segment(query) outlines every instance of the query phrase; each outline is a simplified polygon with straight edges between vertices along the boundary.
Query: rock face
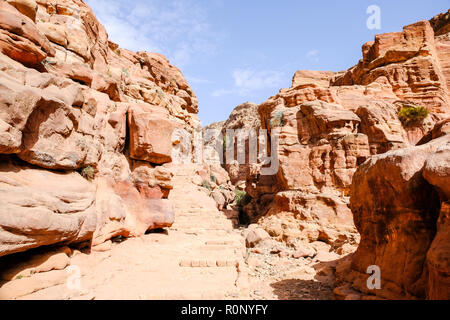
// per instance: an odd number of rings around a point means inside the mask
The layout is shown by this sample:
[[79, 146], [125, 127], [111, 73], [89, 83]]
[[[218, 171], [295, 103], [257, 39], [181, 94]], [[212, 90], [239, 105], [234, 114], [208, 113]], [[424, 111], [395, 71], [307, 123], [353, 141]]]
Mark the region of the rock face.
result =
[[158, 164], [163, 164], [172, 161], [172, 136], [178, 125], [168, 118], [168, 112], [164, 109], [150, 108], [134, 106], [129, 111], [128, 123], [130, 131], [130, 155], [133, 159], [146, 161]]
[[[227, 138], [227, 130], [234, 130], [236, 137], [229, 137], [227, 142], [229, 145], [232, 138], [234, 141], [234, 159], [228, 159], [226, 152], [228, 150], [224, 150], [225, 167], [230, 176], [231, 181], [233, 184], [245, 189], [245, 182], [250, 169], [249, 158], [249, 136], [253, 133], [257, 135], [259, 132], [261, 125], [259, 116], [257, 110], [258, 105], [250, 102], [246, 102], [236, 107], [225, 122], [222, 129], [223, 136]], [[245, 153], [244, 163], [240, 163], [238, 157], [238, 152]]]
[[191, 150], [182, 149], [172, 135], [178, 128], [190, 133], [200, 129], [197, 99], [179, 69], [171, 65], [165, 57], [156, 53], [128, 51], [109, 41], [105, 29], [97, 20], [92, 11], [83, 1], [73, 0], [39, 1], [31, 0], [0, 1], [0, 169], [2, 211], [0, 215], [0, 257], [39, 246], [63, 243], [88, 243], [96, 245], [116, 236], [137, 236], [151, 229], [170, 226], [174, 219], [173, 211], [167, 198], [172, 187], [170, 170], [165, 167], [174, 160], [192, 161]]
[[[362, 49], [363, 57], [356, 66], [342, 72], [308, 71], [297, 71], [292, 80], [292, 86], [279, 92], [257, 107], [261, 127], [271, 133], [278, 131], [278, 143], [275, 151], [280, 165], [275, 175], [263, 175], [260, 170], [261, 165], [250, 166], [246, 180], [246, 191], [254, 199], [244, 208], [248, 214], [278, 240], [293, 243], [298, 239], [326, 241], [337, 251], [348, 251], [340, 248], [347, 244], [356, 245], [360, 239], [353, 222], [353, 216], [349, 206], [349, 197], [353, 176], [358, 167], [372, 156], [390, 151], [425, 143], [446, 133], [449, 114], [450, 93], [449, 88], [449, 13], [437, 16], [430, 21], [421, 21], [405, 27], [402, 32], [377, 35], [374, 40], [363, 45]], [[411, 108], [427, 108], [428, 115], [411, 125], [403, 123], [398, 111]]]
[[[351, 183], [351, 178], [358, 164], [364, 162], [370, 155], [369, 145], [367, 136], [357, 131], [361, 121], [356, 114], [338, 105], [320, 101], [306, 102], [300, 105], [287, 108], [282, 105], [273, 105], [271, 100], [260, 106], [261, 121], [269, 131], [280, 129], [278, 150], [279, 170], [275, 176], [266, 176], [262, 178], [258, 171], [248, 179], [247, 190], [254, 199], [260, 198], [263, 205], [265, 201], [270, 201], [265, 214], [259, 221], [272, 235], [288, 242], [294, 241], [299, 237], [312, 241], [321, 240], [328, 242], [337, 248], [345, 242], [355, 243], [358, 239], [352, 221], [352, 215], [348, 207], [346, 194]], [[254, 200], [249, 209], [256, 213], [264, 209]]]
[[[261, 126], [260, 119], [257, 109], [258, 105], [250, 102], [246, 102], [236, 106], [226, 121], [213, 123], [204, 128], [204, 140], [205, 146], [204, 151], [206, 163], [223, 164], [230, 177], [232, 184], [245, 190], [245, 185], [246, 179], [250, 171], [249, 155], [249, 137], [252, 131], [257, 135]], [[246, 154], [240, 163], [238, 160], [238, 153]], [[227, 148], [233, 148], [233, 155], [227, 154]]]
[[227, 172], [220, 164], [210, 163], [203, 164], [197, 164], [192, 168], [182, 166], [178, 170], [186, 169], [186, 175], [190, 176], [193, 184], [203, 188], [203, 191], [211, 197], [216, 203], [219, 210], [225, 209], [227, 205], [232, 203], [235, 197], [234, 188]]
[[17, 166], [3, 159], [0, 165], [0, 194], [2, 205], [0, 211], [0, 256], [44, 245], [49, 245], [57, 243], [71, 243], [85, 241], [91, 239], [96, 228], [95, 186], [83, 178], [77, 173], [57, 173], [25, 166]]
[[[449, 299], [450, 258], [448, 216], [449, 212], [449, 186], [443, 181], [449, 181], [450, 169], [450, 136], [447, 135], [420, 146], [397, 150], [374, 156], [360, 166], [354, 176], [351, 191], [351, 207], [357, 228], [361, 235], [361, 241], [357, 250], [353, 256], [350, 268], [340, 275], [355, 289], [366, 294], [388, 299], [420, 298], [437, 299]], [[367, 276], [366, 269], [373, 264], [381, 269], [381, 289], [371, 290], [366, 285]]]

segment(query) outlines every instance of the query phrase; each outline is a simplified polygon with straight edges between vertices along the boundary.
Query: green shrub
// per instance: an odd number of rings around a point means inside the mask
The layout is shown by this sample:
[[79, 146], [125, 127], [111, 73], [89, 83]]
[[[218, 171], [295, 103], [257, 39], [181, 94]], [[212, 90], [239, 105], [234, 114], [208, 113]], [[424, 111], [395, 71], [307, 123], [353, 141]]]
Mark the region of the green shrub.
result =
[[202, 187], [203, 187], [209, 190], [210, 192], [212, 189], [210, 184], [207, 180], [203, 180], [202, 183]]
[[401, 122], [406, 126], [420, 123], [428, 116], [429, 112], [425, 107], [421, 106], [404, 106], [406, 107], [402, 107], [398, 113], [398, 116]]
[[234, 191], [235, 195], [234, 204], [238, 206], [239, 207], [243, 207], [249, 203], [250, 203], [251, 199], [251, 197], [244, 191], [236, 188]]
[[81, 175], [86, 179], [90, 181], [94, 179], [95, 175], [95, 169], [91, 166], [87, 166], [81, 170]]
[[211, 172], [210, 177], [211, 182], [216, 183], [217, 181], [216, 177], [215, 177]]
[[123, 67], [122, 69], [122, 73], [127, 74], [125, 75], [129, 76], [129, 72], [127, 68]]

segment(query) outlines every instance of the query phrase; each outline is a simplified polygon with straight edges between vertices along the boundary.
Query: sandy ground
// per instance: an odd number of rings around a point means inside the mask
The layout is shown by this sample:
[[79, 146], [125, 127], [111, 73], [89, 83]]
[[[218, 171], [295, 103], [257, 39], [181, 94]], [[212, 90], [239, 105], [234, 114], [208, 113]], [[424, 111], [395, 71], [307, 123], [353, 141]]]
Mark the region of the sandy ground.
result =
[[218, 211], [214, 202], [203, 189], [191, 183], [191, 175], [184, 169], [174, 176], [174, 187], [169, 198], [173, 201], [176, 217], [175, 223], [171, 228], [150, 233], [138, 238], [116, 239], [88, 252], [75, 251], [71, 253], [70, 264], [59, 270], [36, 273], [4, 283], [0, 289], [0, 298], [7, 299], [231, 299], [332, 299], [333, 263], [319, 261], [309, 258], [293, 259], [290, 249], [279, 243], [269, 243], [262, 247], [250, 249], [246, 248], [244, 239], [245, 229], [237, 225], [237, 212], [228, 210], [224, 212]]

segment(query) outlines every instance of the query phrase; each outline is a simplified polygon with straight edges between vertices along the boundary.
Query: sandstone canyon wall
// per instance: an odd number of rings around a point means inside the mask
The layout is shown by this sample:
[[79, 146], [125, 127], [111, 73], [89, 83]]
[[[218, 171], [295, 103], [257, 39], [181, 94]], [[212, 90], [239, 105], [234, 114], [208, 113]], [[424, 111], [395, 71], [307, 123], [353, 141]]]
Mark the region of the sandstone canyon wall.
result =
[[351, 207], [356, 225], [361, 236], [361, 241], [349, 264], [343, 263], [337, 279], [348, 283], [334, 289], [338, 296], [343, 297], [359, 292], [370, 295], [374, 292], [367, 287], [367, 268], [373, 264], [381, 269], [381, 287], [374, 291], [378, 297], [389, 299], [450, 299], [450, 238], [448, 222], [449, 206], [448, 182], [450, 177], [450, 135], [447, 134], [426, 144], [392, 151], [372, 157], [358, 168], [354, 176], [351, 191]]
[[97, 245], [113, 237], [121, 236], [125, 237], [142, 235], [148, 230], [171, 225], [175, 217], [167, 197], [172, 187], [170, 163], [176, 160], [192, 161], [192, 150], [184, 150], [178, 140], [171, 137], [174, 130], [179, 128], [190, 132], [201, 130], [196, 96], [179, 70], [162, 55], [148, 52], [130, 52], [109, 41], [104, 27], [98, 22], [91, 9], [81, 0], [1, 0], [0, 5], [0, 156], [0, 256], [6, 255], [45, 245], [76, 243]]
[[[362, 45], [363, 57], [357, 65], [344, 72], [297, 71], [293, 77], [291, 87], [283, 90], [257, 107], [261, 128], [270, 131], [280, 130], [278, 149], [279, 169], [276, 175], [261, 175], [257, 165], [246, 173], [246, 190], [253, 200], [245, 208], [246, 212], [274, 238], [293, 246], [300, 240], [327, 242], [339, 254], [351, 253], [359, 243], [351, 265], [343, 263], [348, 268], [337, 277], [339, 286], [343, 273], [352, 284], [352, 289], [343, 286], [335, 292], [339, 298], [376, 296], [383, 298], [448, 298], [449, 261], [447, 217], [448, 196], [442, 183], [448, 178], [448, 135], [448, 120], [450, 112], [449, 70], [450, 56], [450, 12], [436, 16], [431, 21], [421, 21], [404, 27], [403, 31], [377, 35], [375, 40]], [[365, 282], [368, 276], [365, 271], [369, 265], [378, 265], [384, 273], [383, 290], [369, 292]], [[398, 114], [404, 108], [426, 108], [428, 112], [426, 118], [413, 124], [405, 123]], [[227, 169], [232, 177], [234, 172], [228, 165]]]
[[[226, 121], [212, 123], [204, 128], [205, 150], [205, 161], [210, 163], [223, 164], [229, 174], [232, 184], [244, 190], [245, 188], [246, 179], [250, 171], [251, 165], [249, 158], [249, 137], [251, 133], [257, 134], [261, 126], [257, 108], [258, 104], [247, 102], [239, 105], [234, 109]], [[233, 152], [232, 157], [227, 157], [227, 148], [232, 148]], [[238, 151], [245, 156], [241, 162], [238, 162]]]

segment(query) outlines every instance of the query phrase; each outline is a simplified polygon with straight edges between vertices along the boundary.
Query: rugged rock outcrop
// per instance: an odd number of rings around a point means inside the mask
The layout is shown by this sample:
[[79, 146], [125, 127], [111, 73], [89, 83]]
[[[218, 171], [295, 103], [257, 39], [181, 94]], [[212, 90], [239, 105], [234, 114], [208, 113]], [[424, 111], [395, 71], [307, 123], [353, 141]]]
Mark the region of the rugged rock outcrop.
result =
[[[360, 239], [353, 223], [353, 218], [349, 205], [349, 196], [353, 176], [358, 167], [371, 156], [428, 142], [432, 139], [445, 134], [450, 111], [449, 107], [450, 97], [448, 84], [449, 12], [438, 16], [429, 21], [421, 21], [405, 27], [402, 32], [377, 35], [374, 41], [366, 43], [362, 48], [363, 57], [357, 65], [344, 72], [297, 71], [292, 80], [292, 87], [285, 89], [258, 106], [261, 127], [271, 134], [278, 130], [278, 142], [276, 153], [279, 163], [279, 169], [275, 175], [261, 175], [261, 165], [252, 166], [247, 175], [246, 191], [254, 199], [245, 208], [247, 213], [274, 237], [288, 243], [295, 243], [296, 239], [327, 241], [337, 252], [352, 251], [342, 249], [345, 243], [356, 245]], [[416, 109], [425, 108], [427, 113], [424, 118], [407, 123], [399, 115], [400, 111], [409, 108]]]
[[145, 52], [131, 52], [109, 41], [107, 33], [86, 4], [79, 0], [36, 1], [32, 0], [0, 1], [0, 141], [1, 164], [0, 256], [6, 255], [44, 245], [79, 243], [97, 245], [113, 237], [140, 235], [151, 229], [170, 226], [174, 219], [172, 208], [167, 198], [172, 187], [171, 178], [172, 174], [166, 165], [173, 161], [192, 161], [193, 143], [188, 151], [174, 133], [178, 128], [190, 133], [201, 129], [197, 115], [198, 107], [197, 99], [180, 71], [160, 54]]
[[[358, 132], [358, 128], [361, 121], [357, 115], [339, 105], [318, 101], [308, 102], [287, 108], [282, 105], [274, 105], [270, 101], [260, 106], [261, 121], [270, 132], [276, 128], [280, 129], [278, 151], [279, 169], [276, 175], [262, 177], [258, 171], [248, 179], [247, 190], [254, 199], [261, 199], [262, 207], [257, 200], [252, 202], [249, 209], [260, 214], [266, 201], [271, 201], [259, 222], [275, 237], [290, 242], [300, 237], [311, 241], [322, 240], [339, 247], [345, 242], [357, 243], [357, 234], [352, 224], [352, 216], [347, 204], [347, 194], [353, 173], [359, 163], [363, 163], [370, 154], [367, 136]], [[284, 222], [291, 219], [291, 223]]]
[[203, 146], [203, 158], [205, 163], [219, 165], [223, 164], [223, 136], [222, 131], [225, 120], [220, 122], [214, 122], [204, 127], [202, 132], [204, 148]]
[[96, 228], [96, 215], [95, 186], [76, 173], [60, 173], [24, 166], [16, 165], [2, 158], [0, 165], [0, 191], [2, 203], [0, 218], [1, 231], [0, 236], [0, 255], [22, 251], [39, 246], [60, 243], [73, 243], [85, 241], [91, 239]]
[[[340, 272], [339, 277], [350, 283], [345, 291], [338, 287], [337, 292], [347, 292], [354, 289], [367, 295], [374, 295], [387, 299], [421, 298], [436, 299], [449, 299], [450, 259], [448, 217], [449, 190], [445, 181], [449, 181], [450, 169], [450, 135], [446, 135], [423, 145], [397, 150], [374, 156], [359, 167], [354, 176], [351, 191], [351, 207], [356, 225], [361, 237], [361, 241], [348, 267]], [[373, 264], [380, 268], [381, 288], [373, 290], [369, 289], [366, 283], [368, 277], [367, 270]]]
[[[250, 102], [246, 102], [235, 107], [226, 121], [212, 123], [204, 128], [204, 158], [206, 163], [223, 164], [230, 177], [232, 184], [242, 189], [245, 189], [245, 183], [251, 166], [249, 159], [249, 136], [253, 134], [258, 136], [261, 125], [260, 118], [257, 109], [258, 105]], [[233, 154], [227, 154], [227, 150], [232, 148]], [[242, 159], [239, 159], [238, 153], [244, 155]]]
[[[232, 220], [239, 219], [243, 211], [233, 211], [226, 217], [218, 213], [235, 199], [236, 186], [247, 191], [247, 198], [239, 191], [239, 197], [252, 201], [243, 209], [255, 223], [242, 234], [253, 253], [328, 264], [317, 267], [317, 276], [332, 279], [335, 267], [337, 272], [335, 295], [339, 298], [410, 298], [449, 299], [449, 213], [449, 166], [450, 12], [407, 26], [400, 32], [379, 35], [362, 47], [363, 57], [357, 65], [344, 72], [296, 71], [291, 85], [260, 105], [246, 103], [236, 107], [227, 121], [210, 125], [203, 130], [216, 129], [205, 141], [205, 152], [200, 157], [195, 134], [201, 132], [197, 98], [179, 70], [160, 54], [128, 51], [108, 40], [108, 35], [89, 7], [81, 0], [0, 0], [0, 203], [0, 259], [6, 264], [0, 275], [1, 298], [15, 298], [64, 283], [67, 279], [66, 268], [87, 247], [102, 253], [124, 237], [140, 236], [151, 230], [171, 226], [174, 222], [174, 212], [170, 200], [175, 192], [177, 209], [188, 203], [178, 224], [182, 234], [170, 241], [186, 241], [192, 234], [203, 233], [219, 238], [211, 243], [204, 237], [193, 251], [205, 253], [203, 245], [213, 245], [220, 255], [224, 252], [222, 234], [232, 234]], [[180, 267], [229, 267], [233, 270], [230, 284], [237, 286], [236, 274], [246, 276], [242, 260], [242, 245], [230, 248], [232, 260], [180, 260]], [[258, 146], [256, 161], [250, 161], [248, 135], [266, 129], [272, 139]], [[381, 289], [372, 290], [367, 287], [367, 267], [374, 265], [381, 269]], [[398, 114], [408, 108], [426, 110], [426, 116], [407, 123]], [[37, 248], [37, 256], [29, 261], [23, 251]], [[275, 163], [278, 167], [275, 174], [265, 174], [264, 168]], [[155, 255], [142, 260], [147, 262], [168, 249], [164, 243]], [[183, 245], [169, 255], [170, 259], [189, 247]], [[205, 228], [198, 231], [193, 223], [206, 221]], [[240, 130], [230, 139], [226, 133], [231, 130]], [[316, 274], [310, 263], [306, 273]], [[126, 258], [130, 255], [125, 246], [121, 250]], [[236, 155], [229, 159], [226, 154], [230, 149]], [[245, 154], [244, 161], [238, 161], [237, 154]], [[163, 264], [155, 268], [158, 277]], [[223, 230], [218, 221], [227, 222]]]
[[[222, 133], [225, 138], [225, 148], [227, 148], [227, 144], [234, 148], [233, 157], [229, 159], [226, 154], [227, 150], [224, 150], [225, 167], [230, 176], [231, 182], [243, 189], [245, 189], [246, 178], [250, 171], [250, 163], [249, 157], [250, 143], [249, 138], [252, 134], [257, 136], [261, 127], [260, 120], [257, 110], [258, 105], [250, 102], [246, 102], [234, 108], [228, 119], [225, 122], [222, 129]], [[242, 160], [238, 158], [240, 153], [245, 155]], [[226, 132], [233, 132], [229, 130], [234, 132], [233, 136], [229, 136]], [[233, 145], [231, 143], [233, 139]]]

